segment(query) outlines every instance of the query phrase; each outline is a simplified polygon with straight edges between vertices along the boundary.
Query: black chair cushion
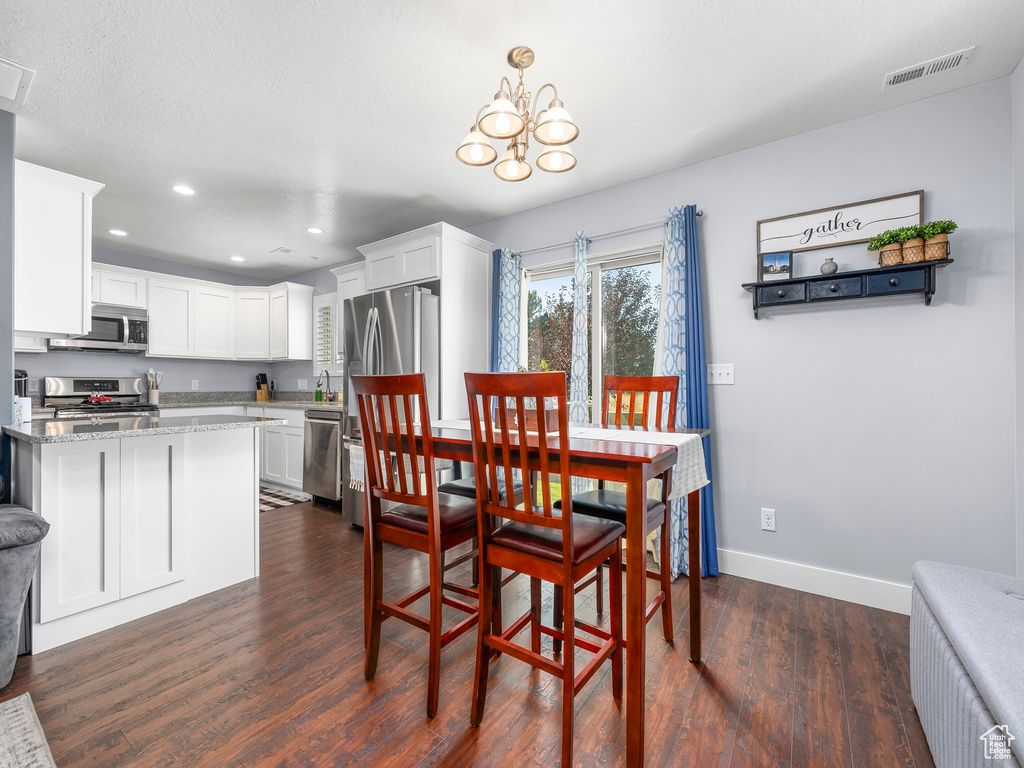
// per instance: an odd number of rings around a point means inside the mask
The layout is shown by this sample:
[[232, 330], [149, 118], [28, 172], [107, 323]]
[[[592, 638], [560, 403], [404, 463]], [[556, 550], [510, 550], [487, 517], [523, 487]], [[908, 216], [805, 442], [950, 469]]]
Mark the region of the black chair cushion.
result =
[[[476, 526], [476, 499], [469, 499], [462, 496], [438, 493], [440, 531], [442, 535], [470, 525]], [[423, 534], [428, 534], [428, 512], [426, 507], [407, 504], [393, 506], [381, 515], [380, 522]]]
[[[572, 496], [572, 508], [574, 513], [613, 521], [625, 524], [626, 520], [626, 497], [625, 493], [614, 491], [597, 489]], [[665, 511], [665, 506], [660, 500], [648, 498], [647, 503], [648, 522], [659, 518]], [[560, 500], [553, 505], [559, 509], [562, 505]]]
[[11, 504], [1, 504], [0, 509], [0, 550], [34, 544], [41, 541], [46, 535], [51, 525], [46, 520], [22, 507]]
[[[476, 490], [475, 477], [467, 477], [442, 484], [438, 488], [439, 493], [444, 493], [475, 498], [476, 494]], [[520, 480], [513, 483], [513, 490], [516, 497], [520, 498], [523, 492], [523, 484]], [[502, 498], [504, 498], [505, 492], [505, 484], [500, 479], [498, 483]]]
[[[492, 534], [492, 543], [499, 546], [555, 561], [562, 562], [562, 530], [548, 528], [511, 521], [504, 524]], [[603, 549], [625, 533], [625, 528], [621, 523], [574, 515], [573, 526], [574, 565], [580, 563]]]

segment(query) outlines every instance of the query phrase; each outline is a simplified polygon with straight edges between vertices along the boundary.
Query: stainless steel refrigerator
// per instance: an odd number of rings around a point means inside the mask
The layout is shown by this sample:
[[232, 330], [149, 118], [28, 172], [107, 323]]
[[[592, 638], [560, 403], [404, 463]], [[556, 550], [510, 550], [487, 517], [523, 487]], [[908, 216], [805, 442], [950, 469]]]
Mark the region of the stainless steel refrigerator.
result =
[[362, 493], [350, 487], [351, 475], [349, 471], [350, 445], [361, 443], [359, 414], [351, 377], [359, 374], [378, 375], [413, 373], [425, 373], [428, 404], [432, 415], [438, 415], [440, 362], [439, 339], [439, 298], [430, 288], [422, 286], [408, 286], [376, 292], [344, 301], [343, 312], [345, 391], [347, 414], [343, 437], [344, 447], [342, 460], [343, 514], [356, 525], [363, 524], [364, 504]]

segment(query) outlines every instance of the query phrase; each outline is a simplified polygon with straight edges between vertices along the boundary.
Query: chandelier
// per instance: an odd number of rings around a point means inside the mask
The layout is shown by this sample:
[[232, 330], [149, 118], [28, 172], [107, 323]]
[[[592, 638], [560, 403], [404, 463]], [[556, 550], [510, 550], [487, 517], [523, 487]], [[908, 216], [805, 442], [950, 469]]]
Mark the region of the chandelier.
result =
[[[556, 87], [550, 83], [541, 86], [530, 106], [531, 95], [526, 89], [523, 80], [524, 71], [534, 63], [534, 53], [529, 47], [519, 46], [509, 51], [507, 58], [509, 65], [518, 70], [518, 84], [514, 90], [508, 78], [503, 76], [491, 103], [480, 108], [473, 126], [455, 154], [460, 161], [470, 166], [486, 166], [498, 159], [493, 171], [498, 178], [512, 182], [524, 180], [532, 174], [532, 168], [526, 158], [530, 135], [545, 147], [535, 162], [540, 169], [552, 173], [562, 173], [575, 167], [577, 160], [568, 146], [578, 135], [579, 131], [558, 96]], [[538, 114], [537, 109], [540, 95], [548, 87], [554, 94], [546, 109]], [[500, 158], [491, 143], [491, 139], [510, 140], [507, 148]]]

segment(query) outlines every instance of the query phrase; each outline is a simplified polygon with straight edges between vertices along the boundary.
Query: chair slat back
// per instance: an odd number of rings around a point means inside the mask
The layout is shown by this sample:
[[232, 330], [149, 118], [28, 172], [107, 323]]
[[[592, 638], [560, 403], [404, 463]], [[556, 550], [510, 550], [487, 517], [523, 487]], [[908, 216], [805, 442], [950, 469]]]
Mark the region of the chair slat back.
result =
[[[568, 419], [566, 401], [566, 376], [564, 372], [526, 373], [465, 374], [473, 443], [474, 468], [477, 478], [486, 478], [486, 482], [477, 482], [478, 517], [482, 534], [486, 539], [492, 530], [492, 518], [499, 518], [561, 530], [565, 562], [572, 562], [572, 525], [570, 485]], [[521, 472], [526, 510], [517, 509], [513, 485], [513, 470]], [[551, 485], [553, 480], [561, 484], [563, 509], [561, 515], [555, 508]], [[536, 473], [538, 486], [538, 507], [532, 508], [531, 470]], [[557, 429], [549, 429], [547, 414], [557, 414]], [[555, 400], [556, 407], [553, 412], [545, 401]], [[503, 469], [503, 477], [499, 478], [498, 468]], [[504, 496], [498, 482], [503, 482]]]
[[[436, 484], [433, 446], [424, 374], [405, 374], [380, 376], [352, 376], [361, 419], [366, 467], [369, 483], [366, 492], [376, 498], [397, 502], [430, 507], [432, 516], [436, 516]], [[417, 446], [415, 427], [417, 407], [420, 415], [422, 440], [421, 447]]]
[[616, 376], [605, 376], [601, 426], [631, 427], [655, 430], [663, 430], [675, 425], [675, 420], [679, 380], [679, 376], [654, 376], [646, 377]]

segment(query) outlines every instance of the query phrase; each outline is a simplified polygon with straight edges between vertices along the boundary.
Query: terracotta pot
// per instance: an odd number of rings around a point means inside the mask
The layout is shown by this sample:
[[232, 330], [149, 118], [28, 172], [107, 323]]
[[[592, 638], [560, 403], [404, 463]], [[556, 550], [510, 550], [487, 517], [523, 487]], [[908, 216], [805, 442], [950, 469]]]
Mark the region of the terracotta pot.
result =
[[903, 246], [900, 242], [882, 246], [879, 250], [879, 267], [900, 265], [903, 261], [902, 256], [902, 250]]
[[916, 263], [924, 260], [924, 238], [912, 238], [903, 243], [902, 255], [903, 263]]
[[940, 260], [948, 258], [948, 235], [944, 234], [940, 234], [926, 240], [924, 247], [924, 258], [927, 260]]

